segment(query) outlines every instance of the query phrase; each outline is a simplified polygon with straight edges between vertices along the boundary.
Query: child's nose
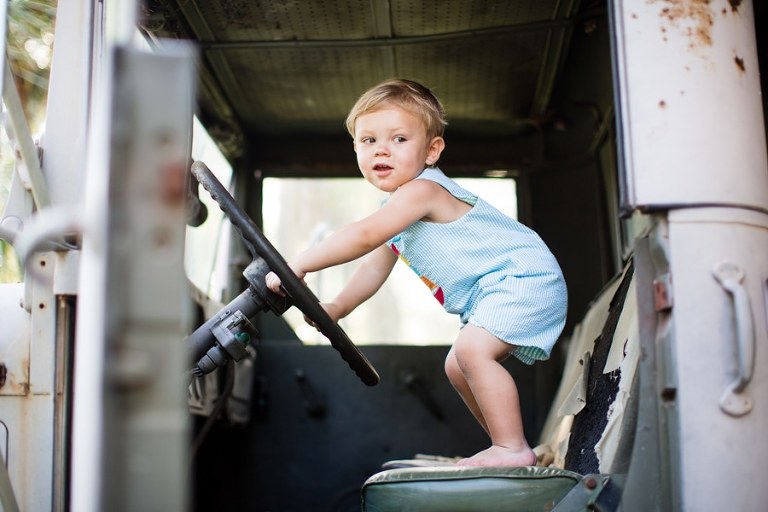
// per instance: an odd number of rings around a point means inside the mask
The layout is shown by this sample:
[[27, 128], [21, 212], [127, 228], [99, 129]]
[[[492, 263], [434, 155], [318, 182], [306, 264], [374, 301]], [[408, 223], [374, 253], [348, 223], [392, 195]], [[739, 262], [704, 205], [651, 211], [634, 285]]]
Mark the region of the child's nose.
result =
[[378, 142], [375, 148], [375, 155], [385, 155], [389, 153], [387, 145], [383, 142]]

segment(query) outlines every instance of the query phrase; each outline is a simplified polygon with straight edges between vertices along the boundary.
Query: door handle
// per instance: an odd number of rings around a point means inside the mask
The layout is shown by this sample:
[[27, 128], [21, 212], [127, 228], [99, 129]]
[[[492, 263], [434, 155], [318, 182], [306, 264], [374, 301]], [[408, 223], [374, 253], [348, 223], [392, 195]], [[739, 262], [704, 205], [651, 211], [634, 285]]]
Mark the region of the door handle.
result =
[[725, 391], [720, 400], [720, 408], [728, 414], [736, 417], [744, 415], [751, 411], [753, 403], [751, 397], [744, 391], [752, 378], [754, 369], [756, 340], [750, 298], [743, 284], [745, 272], [736, 264], [726, 261], [715, 265], [712, 271], [715, 278], [720, 284], [732, 297], [735, 325], [735, 342], [734, 353], [736, 358], [737, 376], [727, 386]]

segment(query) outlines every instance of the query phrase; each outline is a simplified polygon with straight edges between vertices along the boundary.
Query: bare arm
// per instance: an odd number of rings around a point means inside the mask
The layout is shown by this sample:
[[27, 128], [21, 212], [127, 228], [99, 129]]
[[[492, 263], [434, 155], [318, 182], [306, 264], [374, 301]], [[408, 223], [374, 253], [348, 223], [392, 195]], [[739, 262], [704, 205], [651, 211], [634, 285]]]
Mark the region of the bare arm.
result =
[[[352, 261], [369, 253], [380, 247], [388, 240], [418, 220], [431, 217], [441, 204], [439, 199], [442, 188], [437, 184], [424, 180], [414, 180], [405, 184], [390, 196], [389, 200], [383, 207], [367, 217], [344, 227], [302, 253], [290, 262], [290, 266], [301, 280], [309, 273]], [[283, 294], [280, 279], [273, 273], [269, 273], [266, 277], [267, 286], [275, 293]]]
[[[309, 248], [289, 263], [299, 279], [304, 279], [308, 272], [313, 272], [352, 261], [365, 255], [383, 246], [385, 242], [415, 222], [422, 219], [437, 222], [449, 222], [459, 217], [471, 207], [455, 198], [439, 185], [428, 180], [413, 180], [403, 185], [391, 195], [388, 202], [383, 207], [362, 220], [349, 224], [314, 246]], [[283, 294], [280, 279], [271, 271], [266, 278], [267, 286], [275, 293]], [[386, 277], [385, 275], [370, 295], [376, 291]], [[387, 276], [394, 265], [393, 259], [387, 271]]]
[[342, 228], [301, 254], [291, 262], [291, 266], [302, 279], [306, 274], [355, 260], [383, 245], [388, 240], [415, 222], [430, 215], [434, 206], [435, 188], [439, 185], [423, 180], [414, 180], [400, 187], [383, 207], [367, 217]]
[[382, 245], [367, 256], [355, 272], [349, 282], [333, 301], [322, 305], [335, 321], [346, 316], [377, 292], [390, 274], [397, 260], [395, 253], [386, 246]]

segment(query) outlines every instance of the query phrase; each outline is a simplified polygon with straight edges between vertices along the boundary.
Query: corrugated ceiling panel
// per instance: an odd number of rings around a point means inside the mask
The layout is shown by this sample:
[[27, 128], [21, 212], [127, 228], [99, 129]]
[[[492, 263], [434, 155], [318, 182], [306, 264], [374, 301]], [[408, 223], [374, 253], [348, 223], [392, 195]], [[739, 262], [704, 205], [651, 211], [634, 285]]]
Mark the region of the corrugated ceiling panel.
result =
[[221, 42], [248, 41], [334, 39], [363, 39], [369, 37], [372, 32], [372, 21], [369, 9], [369, 2], [357, 0], [285, 0], [280, 2], [252, 0], [233, 0], [205, 1], [199, 0], [197, 4], [198, 10], [216, 36], [216, 40]]
[[434, 0], [430, 1], [408, 0], [391, 0], [391, 10], [393, 17], [394, 36], [413, 36], [462, 31], [550, 20], [559, 0], [522, 1], [518, 0]]
[[444, 102], [449, 119], [458, 122], [469, 120], [499, 121], [528, 115], [546, 36], [540, 33], [527, 33], [487, 39], [470, 39], [434, 44], [396, 48], [396, 67], [399, 75], [414, 78], [431, 85]]
[[528, 116], [546, 35], [539, 33], [500, 36], [491, 41], [482, 38], [395, 47], [394, 52], [394, 73], [385, 70], [381, 48], [366, 49], [360, 48], [328, 49], [321, 48], [234, 50], [227, 52], [227, 60], [243, 91], [239, 116], [266, 131], [279, 130], [280, 124], [299, 121], [313, 123], [318, 130], [327, 122], [330, 128], [338, 129], [339, 119], [343, 119], [354, 101], [366, 88], [390, 76], [401, 76], [419, 80], [434, 88], [445, 104], [449, 118], [454, 123], [478, 120], [489, 122]]
[[253, 124], [266, 131], [280, 131], [281, 123], [305, 122], [314, 125], [316, 130], [326, 128], [336, 131], [343, 128], [341, 124], [353, 101], [372, 83], [378, 80], [379, 49], [348, 48], [341, 51], [333, 49], [313, 48], [309, 49], [265, 49], [228, 52], [229, 62], [234, 74], [239, 80], [245, 96], [243, 104], [250, 107], [238, 114], [249, 124]]
[[[519, 125], [521, 119], [529, 115], [547, 44], [548, 30], [537, 26], [535, 31], [525, 24], [550, 21], [557, 8], [558, 0], [521, 1], [517, 0], [390, 0], [388, 9], [372, 9], [372, 1], [350, 0], [287, 0], [282, 2], [250, 0], [198, 1], [195, 5], [212, 43], [245, 43], [249, 48], [212, 49], [207, 58], [220, 59], [219, 69], [229, 69], [227, 73], [219, 73], [219, 80], [239, 119], [253, 132], [283, 132], [296, 123], [313, 132], [337, 132], [352, 103], [365, 89], [384, 79], [396, 76], [416, 79], [434, 88], [445, 104], [451, 125], [459, 129], [463, 124], [481, 122], [505, 132], [504, 123]], [[339, 45], [302, 46], [301, 41], [373, 40], [377, 31], [389, 33], [391, 28], [392, 45], [371, 47]], [[264, 42], [296, 40], [298, 46], [270, 47]], [[483, 29], [507, 27], [489, 34]], [[405, 45], [397, 38], [411, 38]], [[380, 8], [388, 3], [374, 0]]]

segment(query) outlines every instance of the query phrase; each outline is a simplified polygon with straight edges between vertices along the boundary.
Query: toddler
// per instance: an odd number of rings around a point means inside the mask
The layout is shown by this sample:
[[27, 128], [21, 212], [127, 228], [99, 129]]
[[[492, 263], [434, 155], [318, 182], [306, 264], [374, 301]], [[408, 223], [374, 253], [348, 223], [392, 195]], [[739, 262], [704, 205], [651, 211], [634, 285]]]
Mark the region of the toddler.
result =
[[[445, 361], [445, 371], [453, 386], [492, 441], [490, 447], [456, 464], [472, 466], [535, 466], [536, 458], [524, 435], [516, 382], [500, 362], [512, 355], [527, 364], [547, 359], [564, 326], [567, 302], [566, 286], [556, 259], [534, 231], [505, 215], [446, 176], [435, 166], [445, 146], [443, 135], [446, 122], [442, 104], [427, 87], [410, 80], [392, 78], [363, 93], [345, 120], [363, 177], [374, 186], [391, 195], [378, 211], [359, 221], [351, 223], [296, 257], [289, 264], [300, 280], [307, 274], [366, 256], [347, 285], [333, 301], [322, 306], [335, 321], [346, 316], [378, 290], [389, 275], [398, 258], [411, 267], [448, 312], [459, 315], [463, 325]], [[265, 279], [270, 290], [282, 294], [280, 279], [272, 272]]]

